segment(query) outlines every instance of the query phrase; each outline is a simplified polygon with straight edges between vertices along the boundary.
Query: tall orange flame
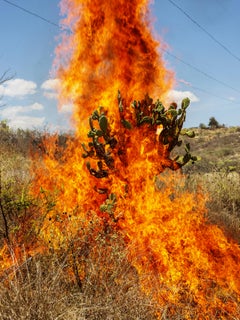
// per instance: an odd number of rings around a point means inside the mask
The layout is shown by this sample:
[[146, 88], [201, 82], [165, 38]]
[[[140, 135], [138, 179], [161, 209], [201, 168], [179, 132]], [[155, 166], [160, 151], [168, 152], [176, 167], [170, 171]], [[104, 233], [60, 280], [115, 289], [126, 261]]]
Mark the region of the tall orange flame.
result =
[[58, 57], [65, 62], [66, 51], [73, 50], [68, 64], [60, 70], [59, 75], [62, 81], [62, 97], [73, 100], [75, 107], [74, 118], [77, 123], [77, 131], [81, 134], [82, 119], [86, 119], [96, 106], [108, 106], [109, 111], [116, 113], [116, 94], [119, 89], [123, 94], [128, 104], [134, 99], [141, 99], [148, 92], [153, 98], [162, 97], [171, 86], [173, 81], [172, 72], [167, 71], [158, 51], [159, 43], [152, 36], [150, 32], [149, 14], [147, 6], [149, 1], [145, 0], [129, 1], [84, 1], [74, 0], [72, 1], [61, 1], [62, 11], [68, 13], [67, 23], [73, 24], [73, 34], [57, 49]]

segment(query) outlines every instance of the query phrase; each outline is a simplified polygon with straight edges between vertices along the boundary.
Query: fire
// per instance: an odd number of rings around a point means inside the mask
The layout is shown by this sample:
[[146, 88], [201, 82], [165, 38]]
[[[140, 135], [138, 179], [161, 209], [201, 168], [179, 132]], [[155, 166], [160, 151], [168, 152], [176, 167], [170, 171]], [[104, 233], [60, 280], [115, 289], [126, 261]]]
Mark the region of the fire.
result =
[[72, 27], [73, 33], [57, 50], [58, 60], [65, 61], [66, 52], [73, 51], [66, 67], [60, 70], [59, 75], [62, 81], [62, 99], [70, 97], [75, 106], [74, 115], [77, 132], [80, 136], [86, 126], [83, 120], [87, 118], [97, 106], [107, 106], [112, 114], [117, 114], [115, 109], [116, 103], [116, 92], [123, 92], [128, 105], [134, 99], [142, 99], [144, 93], [151, 93], [152, 98], [161, 97], [171, 88], [173, 81], [173, 74], [165, 68], [158, 51], [159, 43], [153, 39], [150, 30], [149, 14], [146, 0], [136, 1], [83, 1], [61, 1], [62, 11], [68, 14], [67, 24], [75, 22]]
[[[139, 190], [135, 190], [138, 201], [132, 201], [125, 213], [125, 218], [120, 225], [127, 235], [131, 250], [131, 257], [134, 265], [140, 274], [148, 274], [143, 281], [143, 289], [154, 295], [161, 305], [182, 305], [188, 301], [190, 309], [198, 305], [199, 316], [202, 315], [203, 319], [211, 319], [220, 312], [222, 316], [237, 314], [237, 301], [239, 301], [239, 293], [240, 283], [238, 274], [240, 257], [238, 245], [228, 241], [218, 227], [207, 224], [204, 218], [205, 202], [201, 195], [196, 199], [184, 189], [184, 176], [171, 174], [160, 179], [165, 187], [161, 187], [161, 192], [157, 193], [150, 180], [145, 183], [139, 198]], [[187, 311], [183, 316], [188, 318]], [[231, 295], [235, 296], [235, 301]]]
[[[134, 100], [146, 103], [146, 118], [158, 104], [154, 102], [159, 97], [163, 102], [166, 94], [173, 84], [173, 73], [167, 70], [157, 48], [162, 45], [152, 37], [150, 30], [150, 17], [147, 0], [136, 0], [132, 1], [118, 0], [112, 2], [105, 0], [62, 0], [61, 5], [62, 11], [68, 15], [65, 21], [73, 30], [69, 36], [64, 35], [62, 44], [57, 48], [58, 75], [61, 81], [60, 103], [72, 101], [74, 107], [73, 118], [76, 128], [76, 135], [68, 137], [67, 146], [62, 147], [56, 137], [47, 137], [43, 144], [46, 149], [41, 151], [41, 159], [35, 158], [33, 169], [35, 177], [32, 193], [46, 200], [46, 206], [32, 218], [39, 221], [37, 242], [43, 247], [58, 249], [69, 245], [73, 239], [81, 237], [82, 232], [94, 215], [99, 219], [99, 229], [107, 224], [120, 231], [129, 251], [129, 259], [138, 272], [141, 283], [142, 290], [153, 297], [162, 307], [168, 306], [170, 315], [174, 316], [174, 306], [188, 306], [182, 314], [183, 318], [191, 318], [191, 307], [196, 310], [198, 319], [229, 318], [237, 316], [240, 291], [239, 269], [240, 257], [240, 250], [237, 244], [227, 239], [218, 227], [208, 224], [204, 217], [206, 212], [205, 199], [201, 192], [196, 197], [185, 189], [184, 176], [168, 169], [163, 172], [167, 167], [174, 170], [180, 168], [180, 164], [169, 156], [181, 126], [170, 129], [167, 143], [161, 141], [161, 130], [157, 132], [158, 124], [156, 118], [152, 118], [153, 124], [148, 123], [149, 118], [136, 120], [137, 107], [133, 108], [131, 104]], [[150, 94], [154, 100], [145, 95]], [[137, 115], [142, 117], [140, 110]]]

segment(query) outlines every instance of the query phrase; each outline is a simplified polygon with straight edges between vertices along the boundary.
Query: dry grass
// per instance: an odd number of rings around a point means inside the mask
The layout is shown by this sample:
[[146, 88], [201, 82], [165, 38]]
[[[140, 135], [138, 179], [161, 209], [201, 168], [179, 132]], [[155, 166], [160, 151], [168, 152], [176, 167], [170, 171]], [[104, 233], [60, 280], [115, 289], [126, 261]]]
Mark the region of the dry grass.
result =
[[73, 308], [69, 303], [70, 298], [74, 301], [73, 296], [74, 295], [67, 291], [67, 284], [62, 281], [62, 275], [63, 269], [60, 263], [55, 266], [55, 262], [51, 257], [51, 261], [47, 261], [47, 258], [35, 257], [35, 258], [27, 260], [21, 265], [16, 264], [9, 276], [2, 281], [0, 288], [1, 292], [0, 301], [0, 318], [8, 320], [27, 319], [68, 319], [64, 316]]
[[219, 226], [224, 230], [226, 235], [230, 238], [234, 239], [240, 244], [240, 193], [239, 194], [240, 186], [240, 175], [238, 172], [234, 172], [218, 171], [219, 172], [214, 172], [202, 174], [193, 174], [188, 176], [187, 181], [186, 188], [193, 192], [198, 192], [198, 187], [201, 186], [202, 192], [206, 195], [208, 211], [207, 217], [210, 222]]
[[123, 251], [108, 252], [104, 249], [103, 238], [98, 248], [94, 248], [86, 260], [86, 274], [83, 281], [81, 289], [74, 283], [69, 267], [69, 257], [66, 253], [60, 256], [57, 253], [46, 256], [40, 255], [25, 260], [20, 266], [13, 255], [15, 266], [7, 276], [3, 277], [0, 286], [0, 319], [7, 320], [28, 320], [57, 319], [61, 320], [90, 319], [88, 320], [123, 319], [156, 319], [155, 313], [156, 307], [152, 301], [142, 293], [139, 286], [137, 274], [134, 269], [128, 262], [124, 256]]
[[[129, 261], [122, 238], [118, 233], [112, 231], [108, 233], [100, 233], [89, 247], [89, 242], [81, 243], [77, 239], [74, 243], [74, 253], [78, 258], [78, 263], [74, 262], [69, 247], [57, 252], [53, 250], [47, 254], [28, 257], [20, 263], [12, 252], [12, 258], [15, 262], [14, 268], [7, 271], [0, 280], [0, 319], [5, 320], [52, 320], [80, 320], [84, 319], [93, 320], [129, 320], [134, 319], [152, 320], [156, 319], [171, 320], [185, 319], [187, 313], [190, 319], [200, 319], [190, 297], [186, 298], [181, 305], [173, 305], [167, 304], [163, 307], [158, 306], [151, 297], [144, 294], [141, 290], [139, 275]], [[214, 160], [214, 153], [207, 150], [223, 138], [232, 141], [232, 133], [237, 143], [239, 134], [237, 130], [228, 131], [224, 129], [216, 134], [212, 131], [204, 131], [197, 136], [202, 155], [206, 155], [201, 165], [191, 172], [191, 166], [186, 170], [190, 173], [187, 179], [186, 188], [192, 192], [198, 192], [199, 183], [208, 198], [208, 218], [210, 222], [221, 226], [229, 237], [233, 238], [240, 243], [240, 194], [240, 173], [228, 173], [228, 170], [215, 172], [211, 170], [217, 166], [209, 163]], [[26, 193], [30, 178], [28, 174], [29, 161], [25, 154], [17, 150], [9, 149], [8, 145], [2, 145], [0, 158], [2, 179], [1, 184], [1, 202], [8, 221], [9, 231], [14, 233], [14, 229], [25, 214], [36, 209], [28, 198]], [[218, 143], [218, 151], [225, 157], [233, 157], [233, 152], [229, 152], [230, 147], [226, 144], [223, 151]], [[0, 244], [5, 231], [1, 215], [0, 224]], [[79, 275], [74, 272], [74, 266], [78, 267]], [[198, 155], [197, 148], [193, 153]]]

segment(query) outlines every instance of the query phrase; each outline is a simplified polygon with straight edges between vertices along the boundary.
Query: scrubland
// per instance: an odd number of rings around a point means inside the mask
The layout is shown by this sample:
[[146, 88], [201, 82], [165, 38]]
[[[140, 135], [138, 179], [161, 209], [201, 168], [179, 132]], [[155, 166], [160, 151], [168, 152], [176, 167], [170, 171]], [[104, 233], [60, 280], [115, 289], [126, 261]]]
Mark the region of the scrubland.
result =
[[[141, 288], [139, 276], [134, 268], [129, 262], [128, 255], [122, 238], [114, 228], [94, 234], [95, 227], [99, 225], [99, 221], [94, 217], [82, 233], [82, 237], [61, 250], [49, 250], [43, 254], [39, 252], [27, 256], [20, 261], [12, 248], [18, 241], [20, 224], [34, 215], [41, 205], [41, 200], [32, 198], [28, 191], [33, 179], [29, 171], [31, 164], [31, 153], [39, 152], [41, 138], [43, 133], [36, 131], [11, 130], [2, 123], [0, 130], [0, 161], [1, 165], [0, 212], [0, 246], [9, 249], [12, 265], [2, 272], [0, 284], [0, 319], [6, 320], [69, 319], [75, 320], [86, 319], [94, 320], [109, 319], [175, 319], [183, 319], [183, 308], [189, 308], [189, 302], [176, 307], [176, 315], [171, 315], [169, 310], [173, 307], [166, 304], [163, 308], [157, 305], [151, 298], [151, 294], [146, 295]], [[211, 130], [196, 130], [196, 137], [190, 141], [192, 153], [202, 158], [195, 164], [188, 164], [183, 170], [186, 180], [185, 188], [191, 192], [199, 192], [199, 188], [206, 197], [208, 210], [207, 217], [208, 223], [216, 224], [222, 228], [227, 237], [232, 238], [240, 244], [240, 236], [239, 232], [240, 224], [240, 166], [239, 162], [240, 150], [240, 127]], [[31, 230], [25, 231], [24, 239], [32, 239]], [[4, 254], [0, 248], [0, 264], [4, 264]], [[79, 275], [79, 262], [82, 258], [84, 268]], [[22, 240], [22, 251], [28, 244]], [[193, 307], [191, 318], [195, 320]], [[60, 138], [65, 141], [63, 134]]]

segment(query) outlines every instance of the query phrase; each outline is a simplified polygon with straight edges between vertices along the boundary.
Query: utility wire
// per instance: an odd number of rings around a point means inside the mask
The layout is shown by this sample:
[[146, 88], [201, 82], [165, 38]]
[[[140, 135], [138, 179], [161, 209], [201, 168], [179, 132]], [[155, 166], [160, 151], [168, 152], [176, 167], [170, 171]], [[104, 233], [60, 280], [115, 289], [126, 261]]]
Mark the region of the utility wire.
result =
[[47, 23], [59, 28], [60, 29], [61, 29], [59, 25], [58, 24], [51, 21], [43, 17], [38, 14], [27, 9], [12, 2], [8, 0], [1, 0], [6, 3], [23, 11], [24, 12], [29, 14], [40, 19], [45, 22], [47, 22]]
[[167, 0], [180, 11], [193, 23], [202, 31], [206, 34], [216, 43], [220, 46], [229, 54], [233, 57], [240, 62], [240, 58], [236, 55], [225, 45], [217, 39], [209, 32], [195, 20], [184, 10], [172, 0]]
[[204, 89], [200, 88], [196, 86], [193, 86], [192, 84], [179, 81], [189, 87], [191, 87], [193, 89], [200, 91], [204, 93], [215, 97], [221, 100], [227, 101], [229, 103], [236, 103], [236, 101], [233, 101], [229, 99], [223, 97], [215, 94]]
[[[181, 59], [168, 51], [164, 49], [160, 49], [169, 55], [170, 56], [184, 64], [196, 71], [202, 74], [210, 79], [215, 81], [222, 85], [231, 89], [239, 93], [240, 93], [240, 90], [238, 90], [227, 84], [226, 83], [219, 80], [210, 75], [196, 67]], [[4, 2], [23, 11], [24, 12], [38, 18], [47, 23], [59, 28], [60, 29], [59, 25], [43, 17], [38, 14], [27, 9], [12, 2], [8, 0], [1, 0]], [[208, 94], [213, 95], [221, 99], [229, 101], [228, 99], [220, 97], [207, 91], [206, 90], [191, 86], [193, 88], [204, 92]], [[185, 14], [188, 16], [188, 14], [186, 13], [171, 0], [167, 0], [169, 1]], [[192, 20], [191, 16], [188, 17]]]
[[216, 78], [205, 72], [189, 63], [183, 60], [175, 55], [171, 53], [165, 49], [161, 48], [161, 52], [162, 51], [166, 53], [170, 56], [184, 64], [194, 70], [208, 78], [220, 84], [237, 92], [240, 93], [240, 90], [239, 90]]

